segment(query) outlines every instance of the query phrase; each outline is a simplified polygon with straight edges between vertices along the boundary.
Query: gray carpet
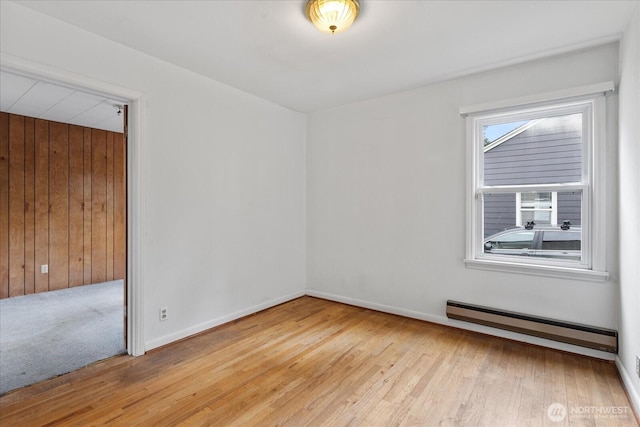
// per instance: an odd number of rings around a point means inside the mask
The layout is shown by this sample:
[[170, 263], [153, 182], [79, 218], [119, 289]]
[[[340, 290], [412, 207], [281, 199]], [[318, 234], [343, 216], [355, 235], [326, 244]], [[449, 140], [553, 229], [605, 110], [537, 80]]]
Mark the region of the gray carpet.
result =
[[123, 341], [123, 281], [115, 281], [5, 299], [0, 300], [0, 394], [75, 370], [99, 360], [125, 352]]

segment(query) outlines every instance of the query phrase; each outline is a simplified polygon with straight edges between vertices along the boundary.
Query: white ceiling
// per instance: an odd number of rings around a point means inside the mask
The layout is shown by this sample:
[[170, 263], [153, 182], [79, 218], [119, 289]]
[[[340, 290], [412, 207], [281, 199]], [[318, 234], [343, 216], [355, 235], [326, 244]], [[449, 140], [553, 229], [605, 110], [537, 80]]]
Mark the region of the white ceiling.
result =
[[123, 132], [123, 116], [117, 114], [117, 110], [114, 106], [122, 103], [99, 96], [56, 85], [3, 71], [0, 71], [0, 111], [38, 118], [119, 132]]
[[49, 1], [18, 1], [23, 5], [123, 44], [298, 111], [308, 112], [409, 89], [471, 73], [553, 54], [558, 54], [619, 39], [637, 1], [592, 0], [452, 1], [361, 0], [361, 14], [353, 26], [344, 33], [333, 35], [320, 32], [306, 19], [303, 12], [307, 0], [134, 1]]

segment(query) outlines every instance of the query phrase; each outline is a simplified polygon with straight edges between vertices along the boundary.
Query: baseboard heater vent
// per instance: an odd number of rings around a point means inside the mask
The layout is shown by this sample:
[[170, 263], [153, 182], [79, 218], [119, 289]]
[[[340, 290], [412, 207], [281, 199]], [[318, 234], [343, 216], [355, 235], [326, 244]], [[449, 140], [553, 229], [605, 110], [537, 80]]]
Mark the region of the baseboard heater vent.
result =
[[448, 300], [446, 309], [447, 317], [454, 319], [475, 323], [553, 340], [608, 352], [613, 353], [618, 353], [618, 332], [614, 330], [566, 322], [479, 306]]

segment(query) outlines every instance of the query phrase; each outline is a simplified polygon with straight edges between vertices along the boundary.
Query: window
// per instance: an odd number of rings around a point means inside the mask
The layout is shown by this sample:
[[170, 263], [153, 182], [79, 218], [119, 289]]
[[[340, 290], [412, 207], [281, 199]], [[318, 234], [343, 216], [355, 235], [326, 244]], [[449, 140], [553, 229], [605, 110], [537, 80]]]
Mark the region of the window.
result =
[[522, 226], [532, 221], [538, 224], [542, 224], [557, 225], [557, 192], [538, 192], [516, 193], [516, 226]]
[[468, 207], [467, 266], [545, 275], [603, 280], [607, 277], [604, 267], [604, 195], [601, 190], [604, 182], [604, 97], [601, 93], [567, 97], [549, 97], [555, 101], [526, 104], [502, 105], [498, 108], [469, 107], [460, 111], [467, 116], [469, 178], [468, 183]]

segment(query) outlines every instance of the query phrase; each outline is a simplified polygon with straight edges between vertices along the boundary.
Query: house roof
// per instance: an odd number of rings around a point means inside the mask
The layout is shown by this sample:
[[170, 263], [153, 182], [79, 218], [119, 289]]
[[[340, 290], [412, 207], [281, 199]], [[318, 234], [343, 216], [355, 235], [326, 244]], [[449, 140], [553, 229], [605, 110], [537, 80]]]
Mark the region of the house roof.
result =
[[539, 119], [531, 120], [527, 122], [507, 133], [503, 135], [484, 147], [484, 151], [485, 153], [493, 149], [507, 141], [522, 133], [545, 119]]

